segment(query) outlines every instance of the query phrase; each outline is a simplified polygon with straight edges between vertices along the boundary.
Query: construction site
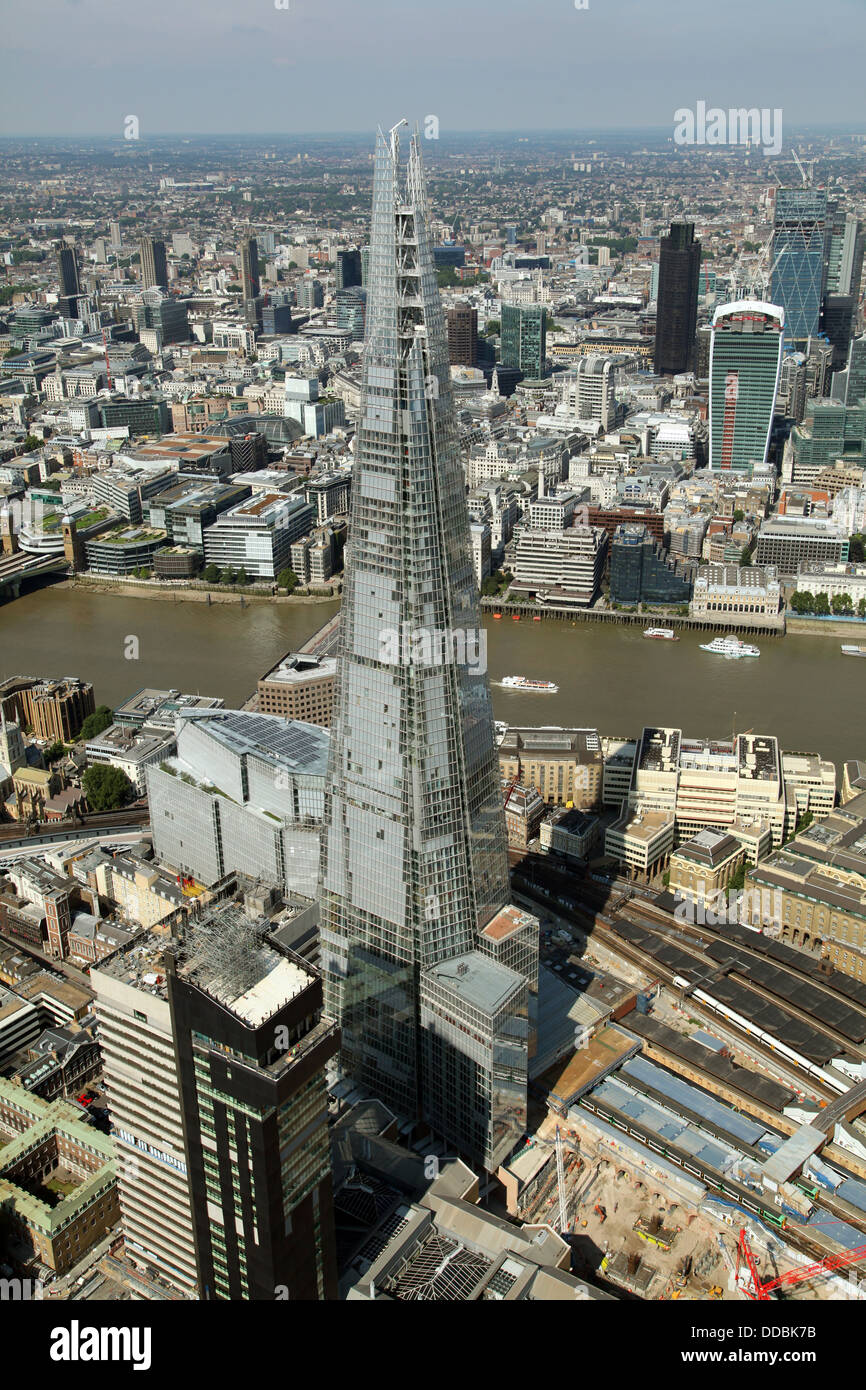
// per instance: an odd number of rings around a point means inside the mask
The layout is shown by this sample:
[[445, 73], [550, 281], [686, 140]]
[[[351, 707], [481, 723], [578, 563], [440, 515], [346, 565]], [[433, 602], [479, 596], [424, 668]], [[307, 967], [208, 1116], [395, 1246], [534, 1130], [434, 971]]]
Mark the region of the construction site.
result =
[[746, 926], [692, 927], [675, 919], [668, 896], [576, 886], [555, 873], [523, 875], [520, 886], [542, 917], [542, 967], [573, 988], [579, 1002], [573, 1013], [585, 1021], [590, 1004], [597, 1016], [576, 1029], [573, 1047], [531, 1082], [531, 1138], [502, 1173], [511, 1214], [526, 1222], [547, 1222], [570, 1240], [573, 1272], [622, 1297], [655, 1300], [846, 1300], [866, 1297], [866, 986]]

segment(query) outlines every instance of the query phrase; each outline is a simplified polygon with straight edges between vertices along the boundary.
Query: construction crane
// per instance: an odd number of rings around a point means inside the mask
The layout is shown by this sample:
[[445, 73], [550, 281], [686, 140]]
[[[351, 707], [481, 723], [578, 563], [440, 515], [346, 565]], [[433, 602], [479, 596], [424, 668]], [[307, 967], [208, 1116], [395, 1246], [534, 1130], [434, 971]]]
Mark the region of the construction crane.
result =
[[568, 1214], [565, 1183], [565, 1174], [562, 1139], [559, 1126], [556, 1126], [556, 1163], [559, 1211], [559, 1228], [560, 1234], [566, 1234], [568, 1230]]
[[739, 1237], [735, 1278], [737, 1285], [754, 1301], [770, 1301], [770, 1295], [779, 1288], [795, 1286], [804, 1281], [851, 1266], [866, 1260], [866, 1245], [831, 1256], [820, 1261], [776, 1277], [766, 1282], [761, 1280], [748, 1239], [747, 1231], [743, 1227]]
[[102, 328], [102, 338], [109, 390], [113, 391], [114, 387], [109, 358], [107, 340], [104, 325]]

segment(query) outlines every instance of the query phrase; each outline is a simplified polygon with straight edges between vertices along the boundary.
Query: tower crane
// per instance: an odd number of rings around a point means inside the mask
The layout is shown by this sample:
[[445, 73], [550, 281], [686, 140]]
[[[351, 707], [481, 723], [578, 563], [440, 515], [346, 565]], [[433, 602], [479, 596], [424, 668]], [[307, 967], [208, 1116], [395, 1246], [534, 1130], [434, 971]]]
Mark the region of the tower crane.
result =
[[770, 1301], [770, 1295], [779, 1288], [795, 1286], [807, 1280], [851, 1266], [866, 1260], [866, 1245], [826, 1257], [822, 1260], [778, 1276], [766, 1282], [760, 1278], [748, 1238], [747, 1232], [744, 1227], [740, 1232], [737, 1253], [735, 1277], [737, 1285], [754, 1301]]

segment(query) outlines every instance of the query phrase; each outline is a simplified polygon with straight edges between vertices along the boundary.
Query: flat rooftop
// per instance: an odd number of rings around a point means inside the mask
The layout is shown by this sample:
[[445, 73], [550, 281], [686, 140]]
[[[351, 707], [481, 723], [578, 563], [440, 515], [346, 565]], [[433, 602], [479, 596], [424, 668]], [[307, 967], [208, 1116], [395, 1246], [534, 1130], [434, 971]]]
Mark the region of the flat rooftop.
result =
[[424, 972], [422, 977], [440, 984], [466, 1004], [488, 1014], [494, 1014], [505, 1005], [518, 988], [525, 986], [525, 980], [515, 972], [480, 952], [474, 951], [438, 963]]

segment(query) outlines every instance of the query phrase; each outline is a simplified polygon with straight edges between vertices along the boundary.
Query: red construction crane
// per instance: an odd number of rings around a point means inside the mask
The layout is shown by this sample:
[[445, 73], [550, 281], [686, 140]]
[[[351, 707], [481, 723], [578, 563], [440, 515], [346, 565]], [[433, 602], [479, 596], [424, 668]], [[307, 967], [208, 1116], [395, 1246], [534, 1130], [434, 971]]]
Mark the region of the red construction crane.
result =
[[[769, 1301], [771, 1293], [782, 1287], [790, 1287], [823, 1274], [842, 1269], [866, 1260], [866, 1245], [831, 1256], [810, 1265], [794, 1270], [765, 1282], [760, 1279], [745, 1228], [741, 1229], [737, 1251], [737, 1262], [735, 1276], [738, 1285], [753, 1301]], [[740, 1283], [740, 1274], [744, 1267], [748, 1268], [751, 1285], [747, 1282]]]

